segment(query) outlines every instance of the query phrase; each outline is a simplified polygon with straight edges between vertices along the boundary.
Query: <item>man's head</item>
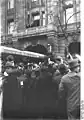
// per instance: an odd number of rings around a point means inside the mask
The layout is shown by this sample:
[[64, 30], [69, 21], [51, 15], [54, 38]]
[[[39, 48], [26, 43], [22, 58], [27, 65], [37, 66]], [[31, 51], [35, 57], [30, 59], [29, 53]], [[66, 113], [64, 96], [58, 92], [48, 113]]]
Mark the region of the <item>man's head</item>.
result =
[[14, 61], [14, 57], [12, 55], [8, 55], [6, 59], [8, 61]]
[[61, 74], [65, 74], [69, 72], [67, 71], [69, 71], [67, 66], [64, 64], [60, 64], [58, 68]]
[[20, 62], [18, 68], [20, 69], [24, 69], [24, 63]]
[[79, 72], [80, 68], [80, 64], [78, 63], [78, 59], [74, 59], [70, 61], [69, 62], [69, 66], [70, 70], [75, 72]]
[[14, 61], [14, 57], [12, 55], [8, 55], [6, 59], [7, 61], [7, 65], [8, 63], [12, 65], [11, 67], [15, 65]]
[[13, 70], [14, 66], [14, 64], [12, 62], [8, 61], [7, 61], [5, 65], [5, 70], [8, 74], [9, 73]]

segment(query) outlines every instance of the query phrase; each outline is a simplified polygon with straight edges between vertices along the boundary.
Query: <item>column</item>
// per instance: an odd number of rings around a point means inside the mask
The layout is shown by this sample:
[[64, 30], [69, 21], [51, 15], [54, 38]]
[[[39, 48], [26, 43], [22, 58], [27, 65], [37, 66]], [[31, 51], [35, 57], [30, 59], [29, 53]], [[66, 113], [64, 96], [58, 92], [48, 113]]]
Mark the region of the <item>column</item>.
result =
[[60, 2], [56, 0], [54, 0], [53, 5], [53, 12], [54, 10], [53, 15], [54, 19], [53, 17], [55, 26], [58, 26], [59, 23], [58, 16], [59, 18], [63, 23], [63, 17], [62, 19], [63, 13], [60, 14], [60, 11], [64, 11], [62, 10], [62, 6], [61, 2]]
[[50, 44], [52, 48], [52, 52], [57, 53], [58, 53], [58, 49], [57, 36], [54, 34], [49, 34], [47, 35], [48, 39], [48, 44]]
[[65, 47], [67, 47], [66, 43], [65, 42], [65, 37], [59, 37], [58, 44], [59, 42], [59, 55], [63, 56], [64, 58]]
[[59, 6], [60, 11], [59, 9], [60, 13], [59, 11], [60, 16], [60, 20], [63, 25], [64, 23], [64, 16], [65, 18], [64, 12], [65, 12], [63, 8], [63, 4], [64, 3], [60, 2], [58, 8]]
[[30, 0], [30, 9], [29, 13], [30, 15], [30, 19], [29, 23], [31, 26], [32, 20], [32, 16], [31, 12], [32, 6], [32, 1]]
[[30, 10], [29, 15], [30, 13], [30, 19], [29, 23], [31, 26], [32, 22], [32, 14]]
[[[78, 12], [76, 10], [76, 0], [73, 0], [73, 13], [74, 13]], [[74, 21], [76, 24], [76, 29], [77, 27], [77, 14], [74, 14]]]
[[40, 8], [40, 26], [42, 26], [42, 12]]
[[47, 0], [45, 0], [45, 20], [46, 18], [45, 22], [46, 26], [48, 23], [48, 13], [47, 4]]
[[8, 5], [8, 1], [5, 0], [5, 35], [6, 37], [8, 33], [8, 29], [7, 20], [7, 15]]

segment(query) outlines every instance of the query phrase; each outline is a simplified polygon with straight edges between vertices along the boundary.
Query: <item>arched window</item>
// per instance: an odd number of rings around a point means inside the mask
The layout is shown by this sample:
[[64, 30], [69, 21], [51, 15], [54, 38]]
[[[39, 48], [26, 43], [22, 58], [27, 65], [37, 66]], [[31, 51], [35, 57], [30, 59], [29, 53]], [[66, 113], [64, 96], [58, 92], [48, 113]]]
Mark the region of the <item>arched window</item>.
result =
[[8, 0], [8, 9], [10, 9], [14, 8], [14, 0]]

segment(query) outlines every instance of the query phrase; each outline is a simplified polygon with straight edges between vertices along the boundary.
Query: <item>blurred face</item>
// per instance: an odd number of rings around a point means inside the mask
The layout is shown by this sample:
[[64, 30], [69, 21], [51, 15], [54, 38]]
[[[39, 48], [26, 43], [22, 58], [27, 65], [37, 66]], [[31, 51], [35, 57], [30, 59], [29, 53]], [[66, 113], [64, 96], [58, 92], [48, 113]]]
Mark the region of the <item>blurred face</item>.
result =
[[77, 73], [80, 72], [80, 66], [78, 66], [73, 70]]
[[11, 72], [13, 68], [11, 67], [7, 67], [5, 71], [8, 73], [10, 73]]
[[61, 62], [62, 61], [56, 60], [56, 63], [59, 65]]
[[24, 66], [19, 66], [19, 69], [23, 70], [24, 68]]

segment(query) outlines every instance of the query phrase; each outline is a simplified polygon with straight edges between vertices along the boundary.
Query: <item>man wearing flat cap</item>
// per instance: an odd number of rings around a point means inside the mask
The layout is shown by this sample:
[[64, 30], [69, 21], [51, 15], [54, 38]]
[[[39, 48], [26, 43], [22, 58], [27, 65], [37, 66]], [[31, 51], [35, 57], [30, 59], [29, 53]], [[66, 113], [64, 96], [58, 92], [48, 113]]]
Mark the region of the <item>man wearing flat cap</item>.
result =
[[69, 67], [71, 71], [67, 74], [63, 76], [59, 85], [59, 99], [65, 99], [66, 101], [67, 108], [67, 112], [68, 120], [75, 120], [80, 118], [80, 76], [79, 69], [80, 67], [77, 59], [72, 59], [74, 60], [69, 61]]

